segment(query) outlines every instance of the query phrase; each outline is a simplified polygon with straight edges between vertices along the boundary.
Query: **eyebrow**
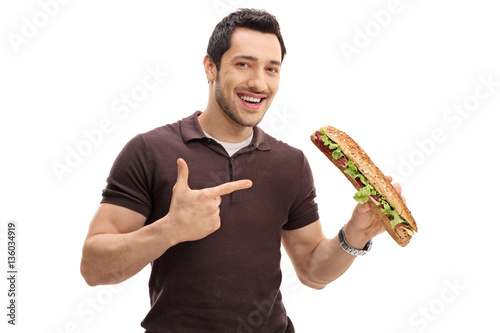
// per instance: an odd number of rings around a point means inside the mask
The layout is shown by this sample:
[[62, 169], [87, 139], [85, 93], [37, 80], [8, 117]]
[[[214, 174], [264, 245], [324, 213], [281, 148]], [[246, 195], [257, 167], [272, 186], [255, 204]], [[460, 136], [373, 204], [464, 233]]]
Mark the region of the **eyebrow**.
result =
[[[256, 57], [252, 56], [242, 55], [238, 55], [240, 56], [236, 56], [233, 58], [234, 60], [241, 59], [252, 61], [257, 61], [258, 59]], [[276, 65], [281, 66], [281, 62], [276, 60], [272, 60], [269, 62], [273, 65]]]

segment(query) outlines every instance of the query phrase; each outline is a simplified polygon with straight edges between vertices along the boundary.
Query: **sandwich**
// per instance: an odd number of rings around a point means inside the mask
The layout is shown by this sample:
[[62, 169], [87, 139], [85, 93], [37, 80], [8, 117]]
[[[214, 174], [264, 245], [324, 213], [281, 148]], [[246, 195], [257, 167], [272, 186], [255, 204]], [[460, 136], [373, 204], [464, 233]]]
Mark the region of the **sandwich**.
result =
[[347, 178], [357, 190], [354, 199], [358, 202], [363, 204], [368, 202], [373, 212], [389, 234], [400, 246], [405, 247], [410, 241], [412, 237], [418, 230], [416, 223], [410, 211], [401, 197], [377, 166], [373, 163], [368, 155], [354, 140], [345, 133], [331, 126], [327, 126], [311, 134], [311, 140]]

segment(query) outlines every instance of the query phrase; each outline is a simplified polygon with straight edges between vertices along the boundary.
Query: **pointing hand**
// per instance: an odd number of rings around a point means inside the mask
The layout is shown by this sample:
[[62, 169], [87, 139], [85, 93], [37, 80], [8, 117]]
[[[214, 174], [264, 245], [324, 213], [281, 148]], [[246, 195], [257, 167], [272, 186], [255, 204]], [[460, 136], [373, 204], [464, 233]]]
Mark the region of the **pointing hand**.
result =
[[253, 183], [249, 180], [241, 180], [229, 182], [214, 187], [197, 190], [190, 189], [188, 185], [188, 180], [189, 170], [187, 164], [182, 158], [177, 159], [178, 172], [177, 181], [173, 188], [172, 198], [169, 212], [166, 217], [171, 225], [171, 229], [177, 242], [194, 241], [204, 238], [219, 229], [221, 224], [219, 206], [221, 202], [221, 196], [237, 191], [250, 188]]

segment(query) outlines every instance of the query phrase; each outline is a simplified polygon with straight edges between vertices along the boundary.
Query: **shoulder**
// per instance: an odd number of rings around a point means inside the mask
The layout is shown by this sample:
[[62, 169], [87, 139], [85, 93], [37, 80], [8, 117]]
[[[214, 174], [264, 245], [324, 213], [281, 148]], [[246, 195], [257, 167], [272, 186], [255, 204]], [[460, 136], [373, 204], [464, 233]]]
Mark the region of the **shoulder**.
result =
[[179, 146], [182, 142], [179, 132], [180, 132], [178, 123], [174, 123], [161, 126], [145, 132], [139, 133], [129, 139], [129, 140], [122, 149], [117, 158], [120, 164], [130, 164], [139, 161], [144, 165], [151, 165], [150, 163], [165, 155], [171, 147]]
[[201, 111], [197, 111], [191, 115], [172, 123], [158, 127], [154, 129], [139, 135], [149, 145], [153, 145], [164, 148], [165, 145], [172, 146], [179, 144], [184, 144], [193, 139], [202, 138], [204, 135], [198, 122], [197, 118]]
[[139, 134], [136, 136], [147, 143], [163, 141], [169, 141], [173, 139], [180, 138], [181, 136], [181, 127], [180, 125], [181, 121], [177, 121], [177, 122], [160, 126], [148, 131]]
[[270, 149], [271, 155], [283, 160], [284, 161], [288, 161], [297, 163], [298, 162], [302, 162], [306, 159], [303, 151], [266, 133], [264, 133]]
[[259, 160], [262, 166], [269, 170], [274, 170], [273, 174], [278, 178], [282, 178], [291, 184], [296, 182], [294, 181], [290, 182], [290, 179], [304, 179], [304, 175], [309, 173], [310, 167], [307, 158], [303, 151], [287, 143], [267, 134], [266, 135], [266, 139], [268, 150], [262, 152], [261, 156], [263, 160]]

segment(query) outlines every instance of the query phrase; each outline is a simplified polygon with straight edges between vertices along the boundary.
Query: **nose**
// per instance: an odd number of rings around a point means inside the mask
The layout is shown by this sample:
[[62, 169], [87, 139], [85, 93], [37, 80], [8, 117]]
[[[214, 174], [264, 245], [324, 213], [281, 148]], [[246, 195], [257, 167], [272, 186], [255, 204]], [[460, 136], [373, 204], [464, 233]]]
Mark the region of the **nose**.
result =
[[265, 73], [263, 69], [259, 69], [254, 71], [253, 71], [251, 76], [248, 81], [248, 86], [256, 92], [263, 92], [267, 89], [267, 85]]

